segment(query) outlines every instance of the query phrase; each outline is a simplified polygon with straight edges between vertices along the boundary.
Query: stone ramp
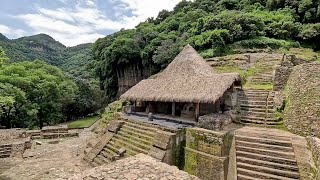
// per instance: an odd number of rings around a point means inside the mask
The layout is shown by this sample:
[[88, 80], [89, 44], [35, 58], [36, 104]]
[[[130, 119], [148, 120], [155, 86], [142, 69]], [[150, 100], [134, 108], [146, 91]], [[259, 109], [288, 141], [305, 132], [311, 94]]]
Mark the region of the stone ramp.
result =
[[237, 175], [239, 180], [251, 180], [266, 179], [289, 180], [299, 179], [300, 177], [296, 159], [292, 145], [291, 139], [293, 136], [292, 134], [285, 131], [274, 129], [263, 128], [249, 127], [245, 127], [235, 131]]
[[271, 91], [263, 90], [246, 90], [238, 92], [239, 98], [241, 118], [240, 121], [243, 124], [247, 125], [268, 126], [275, 126], [283, 124], [283, 123], [280, 118], [279, 119], [276, 115], [276, 109], [274, 101], [275, 92]]

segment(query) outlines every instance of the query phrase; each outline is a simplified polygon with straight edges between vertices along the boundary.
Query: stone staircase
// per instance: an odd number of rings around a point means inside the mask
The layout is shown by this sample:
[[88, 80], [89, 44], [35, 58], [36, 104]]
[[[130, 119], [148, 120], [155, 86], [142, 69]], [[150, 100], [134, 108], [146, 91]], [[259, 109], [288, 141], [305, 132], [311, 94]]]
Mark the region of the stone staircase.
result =
[[236, 148], [237, 174], [238, 180], [257, 180], [261, 179], [284, 180], [290, 180], [299, 179], [299, 175], [297, 163], [295, 157], [294, 151], [292, 145], [290, 136], [286, 134], [286, 132], [274, 129], [260, 128], [249, 127], [245, 127], [236, 131], [235, 136]]
[[4, 145], [0, 145], [0, 158], [6, 158], [10, 157], [12, 149], [12, 144], [2, 144]]
[[239, 99], [240, 107], [241, 119], [240, 121], [242, 124], [251, 125], [273, 126], [282, 124], [283, 123], [280, 118], [279, 119], [276, 115], [276, 110], [274, 106], [274, 93], [273, 91], [261, 90], [247, 90], [243, 91], [239, 91]]
[[[93, 159], [92, 165], [97, 166], [110, 163], [111, 162], [123, 158], [136, 155], [140, 153], [148, 154], [150, 149], [152, 148], [154, 136], [157, 129], [150, 125], [146, 123], [138, 122], [139, 121], [126, 120], [124, 124], [120, 129], [104, 147], [100, 153]], [[122, 155], [121, 151], [124, 152]]]
[[253, 76], [250, 80], [251, 83], [255, 84], [264, 85], [269, 84], [273, 84], [273, 80], [274, 76], [273, 77], [273, 72], [267, 72], [265, 73], [260, 73]]

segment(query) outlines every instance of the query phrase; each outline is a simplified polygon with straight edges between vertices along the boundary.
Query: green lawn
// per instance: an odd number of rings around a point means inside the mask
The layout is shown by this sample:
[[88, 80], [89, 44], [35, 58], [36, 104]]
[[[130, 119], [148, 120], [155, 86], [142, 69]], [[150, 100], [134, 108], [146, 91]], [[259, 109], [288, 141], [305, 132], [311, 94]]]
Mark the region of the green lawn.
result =
[[73, 129], [87, 128], [89, 127], [96, 122], [99, 118], [99, 116], [90, 116], [92, 117], [87, 117], [82, 119], [76, 120], [68, 124], [68, 128]]

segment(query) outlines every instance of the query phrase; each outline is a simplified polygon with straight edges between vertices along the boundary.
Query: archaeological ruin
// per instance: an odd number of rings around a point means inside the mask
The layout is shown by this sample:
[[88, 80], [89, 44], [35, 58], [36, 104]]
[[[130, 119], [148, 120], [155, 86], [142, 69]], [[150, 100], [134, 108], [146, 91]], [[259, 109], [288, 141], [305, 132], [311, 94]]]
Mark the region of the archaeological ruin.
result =
[[[61, 153], [66, 162], [52, 154], [51, 159], [60, 163], [54, 164], [52, 172], [23, 173], [39, 179], [169, 179], [240, 180], [274, 179], [283, 180], [306, 179], [316, 179], [319, 171], [316, 167], [319, 163], [319, 100], [314, 97], [319, 95], [319, 63], [309, 63], [294, 56], [273, 52], [259, 52], [242, 54], [205, 60], [188, 44], [161, 73], [141, 81], [130, 81], [131, 87], [121, 84], [120, 90], [123, 94], [113, 103], [108, 106], [98, 122], [90, 128], [82, 130], [70, 130], [65, 126], [44, 127], [40, 130], [20, 130], [18, 134], [7, 132], [6, 136], [1, 136], [0, 148], [0, 158], [21, 156], [27, 163], [24, 167], [30, 167], [33, 161], [44, 162], [50, 157], [43, 158], [41, 153], [52, 150]], [[21, 169], [17, 166], [0, 169], [0, 177], [19, 177], [13, 171]], [[18, 148], [14, 141], [23, 142], [23, 148]], [[123, 71], [118, 76], [126, 76]], [[50, 144], [50, 148], [46, 150], [46, 144]], [[139, 70], [139, 66], [130, 68]], [[69, 172], [63, 171], [64, 166]], [[8, 160], [3, 163], [13, 163]], [[33, 172], [34, 167], [28, 170]], [[121, 80], [131, 77], [123, 77]]]

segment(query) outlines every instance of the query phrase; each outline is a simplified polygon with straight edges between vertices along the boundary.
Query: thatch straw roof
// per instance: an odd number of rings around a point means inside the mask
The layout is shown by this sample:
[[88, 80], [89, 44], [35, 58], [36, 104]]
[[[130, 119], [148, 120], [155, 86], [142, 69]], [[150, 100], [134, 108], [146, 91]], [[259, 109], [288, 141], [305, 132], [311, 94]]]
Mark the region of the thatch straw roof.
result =
[[235, 81], [240, 81], [240, 75], [235, 73], [221, 74], [215, 73], [212, 68], [205, 61], [190, 45], [187, 45], [159, 76], [154, 79], [149, 79], [143, 80], [123, 94], [120, 98], [125, 100], [138, 101], [150, 101], [173, 102], [213, 103], [226, 93], [224, 92], [232, 86]]

